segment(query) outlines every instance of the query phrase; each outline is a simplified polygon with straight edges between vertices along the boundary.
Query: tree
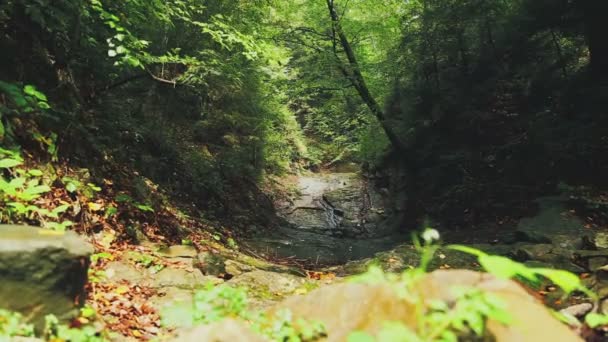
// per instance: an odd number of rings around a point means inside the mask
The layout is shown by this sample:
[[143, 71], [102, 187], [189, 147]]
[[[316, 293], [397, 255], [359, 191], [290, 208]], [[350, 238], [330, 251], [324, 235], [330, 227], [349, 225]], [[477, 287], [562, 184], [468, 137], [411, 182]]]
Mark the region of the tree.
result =
[[[362, 100], [377, 119], [393, 147], [399, 150], [405, 151], [405, 147], [391, 127], [384, 112], [370, 91], [363, 76], [356, 56], [348, 38], [342, 28], [340, 16], [333, 0], [326, 0], [328, 10], [332, 25], [332, 40], [334, 53], [339, 64], [338, 65], [343, 74], [357, 91]], [[340, 44], [347, 59], [347, 63], [342, 63], [338, 54], [337, 44]]]

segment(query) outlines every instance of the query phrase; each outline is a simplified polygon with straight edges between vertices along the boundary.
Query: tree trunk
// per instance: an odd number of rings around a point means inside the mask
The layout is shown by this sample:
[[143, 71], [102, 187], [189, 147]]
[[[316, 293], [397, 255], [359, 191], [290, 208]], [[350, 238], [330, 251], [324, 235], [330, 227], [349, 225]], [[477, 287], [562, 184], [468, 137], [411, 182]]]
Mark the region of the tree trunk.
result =
[[348, 68], [340, 66], [341, 70], [353, 85], [363, 101], [370, 110], [375, 116], [381, 125], [392, 146], [398, 150], [405, 151], [405, 146], [394, 132], [387, 121], [385, 113], [373, 96], [370, 91], [361, 72], [356, 56], [348, 39], [341, 27], [340, 18], [334, 4], [334, 0], [326, 0], [332, 24], [332, 29], [344, 51], [348, 62]]
[[584, 16], [586, 35], [590, 53], [590, 66], [593, 77], [602, 83], [608, 83], [608, 39], [605, 38], [608, 31], [608, 20], [605, 18], [608, 13], [608, 0], [581, 0]]

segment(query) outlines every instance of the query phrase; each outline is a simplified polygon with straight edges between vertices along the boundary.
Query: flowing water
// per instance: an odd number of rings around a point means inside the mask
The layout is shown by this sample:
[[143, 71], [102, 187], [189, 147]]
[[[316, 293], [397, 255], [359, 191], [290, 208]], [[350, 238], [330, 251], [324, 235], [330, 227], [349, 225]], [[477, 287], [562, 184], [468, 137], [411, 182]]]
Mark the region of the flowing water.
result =
[[355, 173], [324, 173], [300, 176], [298, 180], [299, 195], [288, 203], [277, 204], [277, 212], [287, 223], [274, 231], [252, 238], [245, 242], [248, 247], [263, 253], [280, 257], [294, 257], [324, 264], [342, 263], [371, 256], [378, 252], [387, 250], [409, 239], [408, 235], [399, 233], [389, 227], [389, 219], [385, 213], [382, 196], [364, 179]]

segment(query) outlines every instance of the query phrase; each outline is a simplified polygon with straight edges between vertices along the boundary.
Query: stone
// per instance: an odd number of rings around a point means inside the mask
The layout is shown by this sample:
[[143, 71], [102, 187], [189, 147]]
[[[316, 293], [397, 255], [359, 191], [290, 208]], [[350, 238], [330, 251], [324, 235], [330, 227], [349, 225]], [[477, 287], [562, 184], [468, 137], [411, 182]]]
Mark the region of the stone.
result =
[[560, 313], [572, 316], [572, 317], [581, 318], [583, 317], [590, 312], [593, 308], [593, 304], [589, 303], [581, 303], [579, 304], [573, 305], [563, 309], [559, 311]]
[[594, 257], [589, 259], [588, 262], [588, 269], [593, 272], [597, 271], [599, 269], [608, 264], [608, 257], [604, 257], [600, 256], [601, 257]]
[[267, 307], [270, 303], [278, 301], [293, 293], [298, 289], [302, 287], [306, 282], [305, 278], [296, 276], [289, 274], [284, 274], [271, 272], [260, 270], [256, 270], [232, 278], [226, 283], [232, 286], [247, 288], [251, 306], [253, 308]]
[[197, 259], [195, 263], [197, 268], [198, 268], [206, 275], [212, 275], [216, 276], [226, 274], [225, 258], [220, 255], [209, 252], [202, 252], [197, 255]]
[[575, 255], [575, 250], [560, 247], [549, 244], [520, 244], [515, 247], [514, 255], [514, 259], [521, 262], [535, 261], [550, 265], [554, 268], [560, 269], [576, 273], [581, 273], [585, 272], [585, 269], [573, 263]]
[[105, 279], [109, 281], [114, 282], [126, 281], [130, 283], [142, 283], [146, 277], [143, 271], [140, 270], [130, 263], [119, 261], [112, 261], [107, 264], [105, 268]]
[[86, 282], [90, 256], [93, 252], [93, 247], [83, 238], [72, 232], [60, 232], [28, 226], [8, 225], [0, 225], [0, 278], [2, 282], [0, 288], [0, 302], [3, 308], [20, 312], [39, 328], [44, 324], [44, 315], [53, 314], [63, 321], [69, 320], [77, 314], [79, 305], [83, 304], [86, 297], [85, 286]]
[[539, 207], [539, 211], [535, 216], [524, 218], [519, 221], [515, 235], [519, 242], [538, 243], [554, 243], [558, 245], [562, 245], [566, 248], [573, 248], [578, 249], [582, 247], [581, 237], [589, 232], [584, 228], [585, 224], [580, 218], [568, 214], [568, 198], [559, 197], [543, 197], [536, 200]]
[[194, 246], [186, 245], [174, 245], [167, 248], [159, 250], [159, 254], [165, 257], [170, 258], [197, 258], [198, 252]]
[[232, 260], [226, 260], [225, 263], [225, 272], [233, 276], [237, 276], [248, 272], [254, 271], [255, 269], [253, 266], [247, 265], [243, 263]]
[[514, 235], [517, 242], [522, 242], [542, 244], [551, 244], [552, 242], [551, 238], [541, 232], [536, 232], [538, 231], [520, 229], [520, 230], [515, 231]]
[[212, 324], [199, 326], [185, 331], [179, 334], [178, 337], [173, 340], [173, 342], [263, 342], [267, 340], [256, 334], [242, 322], [232, 319], [226, 319]]
[[594, 244], [596, 248], [604, 248], [604, 249], [608, 248], [608, 233], [602, 232], [598, 232], [595, 236], [593, 240]]
[[188, 269], [173, 268], [167, 267], [156, 273], [152, 279], [151, 286], [156, 288], [173, 287], [192, 289], [204, 285], [208, 282], [212, 281], [211, 278], [218, 279], [214, 277], [205, 277], [199, 269], [188, 270]]
[[184, 289], [176, 287], [168, 287], [161, 289], [158, 294], [150, 298], [149, 301], [152, 306], [161, 313], [164, 308], [175, 305], [176, 303], [180, 303], [184, 302], [191, 303], [194, 297], [194, 291], [188, 289]]
[[[304, 296], [291, 297], [268, 310], [267, 314], [272, 315], [282, 309], [289, 309], [295, 319], [301, 318], [323, 322], [328, 334], [327, 341], [346, 341], [349, 334], [353, 331], [363, 331], [375, 335], [386, 321], [398, 321], [413, 329], [416, 327], [418, 314], [414, 304], [397, 295], [393, 287], [386, 284], [375, 285], [356, 283], [341, 283], [320, 288]], [[496, 278], [491, 275], [467, 270], [440, 270], [427, 275], [413, 289], [426, 299], [428, 304], [435, 298], [449, 303], [456, 299], [457, 294], [453, 287], [473, 287], [494, 295], [503, 302], [508, 313], [514, 320], [513, 324], [505, 325], [490, 320], [486, 326], [497, 342], [548, 341], [570, 342], [583, 341], [565, 325], [560, 322], [540, 303], [515, 282]]]

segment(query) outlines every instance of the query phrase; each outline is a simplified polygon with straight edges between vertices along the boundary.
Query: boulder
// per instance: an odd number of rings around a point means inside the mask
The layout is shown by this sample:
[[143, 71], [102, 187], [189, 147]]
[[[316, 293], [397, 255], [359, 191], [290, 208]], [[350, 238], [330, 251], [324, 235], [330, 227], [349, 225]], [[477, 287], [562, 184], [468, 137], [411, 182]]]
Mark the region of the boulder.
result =
[[[320, 288], [304, 296], [292, 297], [272, 308], [269, 315], [286, 308], [292, 312], [294, 319], [300, 318], [324, 322], [328, 335], [328, 341], [345, 341], [352, 331], [364, 331], [373, 335], [379, 332], [386, 321], [399, 321], [415, 330], [417, 322], [415, 305], [404, 298], [397, 295], [394, 288], [386, 284], [374, 285], [355, 283], [342, 283]], [[566, 326], [561, 323], [540, 303], [515, 282], [498, 279], [488, 274], [464, 270], [440, 270], [432, 273], [423, 278], [413, 291], [419, 291], [427, 303], [437, 299], [450, 303], [456, 299], [455, 287], [473, 287], [492, 294], [501, 299], [513, 322], [507, 326], [494, 321], [488, 321], [488, 330], [498, 342], [545, 341], [581, 341], [581, 339]]]
[[39, 328], [44, 324], [44, 315], [53, 314], [61, 320], [67, 320], [73, 317], [78, 311], [78, 306], [84, 303], [86, 298], [85, 287], [89, 263], [89, 257], [93, 252], [93, 247], [81, 237], [72, 232], [60, 232], [28, 226], [8, 225], [0, 225], [0, 278], [2, 282], [0, 289], [0, 304], [3, 308], [20, 312]]

